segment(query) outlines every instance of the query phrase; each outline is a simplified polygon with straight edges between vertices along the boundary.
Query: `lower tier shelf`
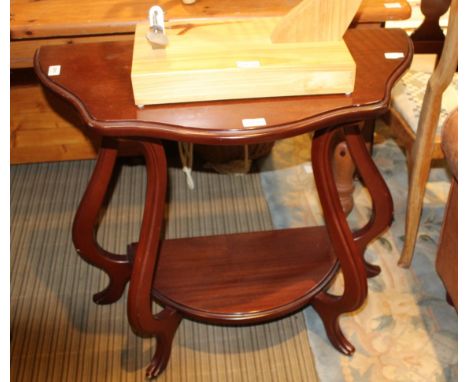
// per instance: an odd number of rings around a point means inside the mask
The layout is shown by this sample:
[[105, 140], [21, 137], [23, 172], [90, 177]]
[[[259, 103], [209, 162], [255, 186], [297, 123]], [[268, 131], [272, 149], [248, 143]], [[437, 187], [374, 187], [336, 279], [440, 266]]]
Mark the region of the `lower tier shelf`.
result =
[[157, 268], [154, 279], [152, 295], [155, 300], [163, 305], [173, 307], [186, 316], [207, 322], [230, 324], [246, 324], [260, 322], [283, 316], [301, 308], [310, 301], [312, 297], [325, 288], [338, 270], [338, 262], [331, 248], [330, 243], [325, 227], [308, 227], [303, 228], [203, 237], [164, 240], [161, 245]]

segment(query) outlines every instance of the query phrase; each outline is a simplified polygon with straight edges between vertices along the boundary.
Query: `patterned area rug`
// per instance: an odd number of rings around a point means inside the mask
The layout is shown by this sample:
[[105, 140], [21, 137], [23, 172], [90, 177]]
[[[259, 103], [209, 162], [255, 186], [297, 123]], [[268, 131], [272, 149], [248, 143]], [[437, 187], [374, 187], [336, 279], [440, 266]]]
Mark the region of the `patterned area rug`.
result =
[[[71, 226], [76, 209], [94, 165], [93, 160], [11, 166], [11, 369], [12, 381], [59, 382], [100, 382], [145, 381], [144, 370], [155, 349], [155, 339], [137, 337], [129, 327], [126, 312], [126, 294], [115, 304], [100, 307], [92, 302], [92, 294], [106, 286], [109, 278], [104, 273], [86, 263], [76, 254], [71, 239]], [[317, 380], [304, 315], [300, 311], [292, 316], [263, 325], [236, 327], [207, 325], [184, 319], [174, 339], [170, 363], [157, 382], [285, 382], [313, 382]], [[188, 190], [183, 172], [179, 169], [170, 168], [169, 201], [167, 211], [166, 237], [170, 238], [273, 229], [270, 214], [264, 198], [259, 175], [231, 176], [200, 172], [194, 172], [195, 190]], [[123, 166], [98, 233], [98, 241], [111, 252], [124, 253], [128, 243], [137, 241], [145, 193], [145, 171], [143, 165]]]
[[[457, 343], [457, 313], [445, 300], [445, 290], [435, 271], [434, 263], [440, 229], [449, 187], [448, 177], [444, 169], [433, 169], [427, 186], [424, 209], [413, 263], [410, 269], [398, 268], [397, 263], [403, 244], [407, 186], [407, 171], [405, 157], [397, 145], [389, 138], [374, 146], [374, 159], [390, 188], [394, 201], [395, 219], [391, 229], [368, 246], [365, 259], [382, 267], [381, 275], [369, 280], [369, 292], [367, 301], [359, 311], [341, 317], [341, 326], [346, 336], [356, 346], [356, 353], [351, 357], [343, 356], [331, 346], [326, 336], [321, 320], [312, 308], [304, 310], [319, 380], [326, 382], [351, 381], [456, 381], [458, 364]], [[262, 183], [272, 215], [274, 224], [277, 228], [307, 226], [323, 224], [321, 208], [318, 201], [310, 165], [310, 137], [305, 135], [276, 143], [273, 154], [262, 164]], [[370, 200], [366, 191], [360, 184], [356, 184], [355, 207], [348, 219], [352, 228], [362, 226], [367, 220], [371, 212]], [[339, 277], [332, 287], [332, 292], [339, 292], [342, 285]]]

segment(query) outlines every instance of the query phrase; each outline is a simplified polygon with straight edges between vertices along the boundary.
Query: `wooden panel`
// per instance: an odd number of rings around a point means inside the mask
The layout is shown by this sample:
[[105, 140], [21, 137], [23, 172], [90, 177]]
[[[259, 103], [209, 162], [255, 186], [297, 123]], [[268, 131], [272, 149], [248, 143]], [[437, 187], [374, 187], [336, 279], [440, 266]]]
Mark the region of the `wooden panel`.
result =
[[[24, 39], [44, 37], [89, 35], [93, 34], [132, 33], [137, 22], [145, 20], [148, 9], [156, 2], [149, 0], [134, 0], [130, 2], [122, 0], [82, 0], [71, 3], [67, 0], [11, 0], [11, 39]], [[165, 10], [167, 19], [183, 19], [225, 17], [244, 17], [253, 15], [272, 16], [285, 15], [290, 9], [298, 4], [301, 0], [261, 0], [257, 1], [245, 0], [198, 0], [194, 5], [184, 5], [181, 0], [161, 0], [157, 3]], [[364, 0], [356, 16], [356, 22], [379, 22], [387, 20], [403, 19], [409, 17], [411, 13], [408, 3], [403, 0], [395, 0], [390, 3], [399, 3], [401, 7], [388, 8], [384, 7], [388, 0]]]
[[173, 25], [168, 29], [169, 45], [163, 49], [153, 49], [145, 38], [148, 28], [147, 23], [138, 25], [136, 30], [131, 73], [135, 103], [141, 105], [198, 101], [322, 94], [351, 93], [354, 89], [355, 63], [343, 40], [328, 42], [298, 43], [272, 43], [270, 38], [272, 30], [278, 22], [278, 18], [263, 18], [238, 21], [218, 22], [199, 24], [188, 29], [184, 26]]
[[362, 0], [304, 0], [291, 10], [287, 15], [283, 17], [274, 30], [272, 36], [272, 41], [285, 43], [290, 42], [332, 41], [340, 41], [346, 30], [356, 14]]
[[44, 162], [48, 161], [95, 158], [96, 153], [93, 145], [79, 128], [82, 124], [75, 110], [54, 95], [48, 99], [38, 83], [31, 83], [12, 87], [10, 94], [11, 106], [10, 115], [10, 159], [12, 163]]

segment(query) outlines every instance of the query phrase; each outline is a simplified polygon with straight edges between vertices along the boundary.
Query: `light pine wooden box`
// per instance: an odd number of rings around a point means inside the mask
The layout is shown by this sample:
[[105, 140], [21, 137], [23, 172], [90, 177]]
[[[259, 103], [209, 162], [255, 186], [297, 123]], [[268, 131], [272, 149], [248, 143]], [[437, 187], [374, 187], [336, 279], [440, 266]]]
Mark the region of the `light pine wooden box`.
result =
[[145, 37], [148, 30], [148, 24], [139, 24], [136, 28], [131, 76], [135, 105], [143, 105], [218, 100], [288, 96], [345, 93], [351, 93], [354, 87], [355, 75], [355, 63], [343, 40], [319, 42], [271, 42], [271, 35], [281, 18], [270, 17], [264, 18], [201, 20], [196, 23], [168, 23], [165, 28], [170, 42], [165, 48], [153, 49]]

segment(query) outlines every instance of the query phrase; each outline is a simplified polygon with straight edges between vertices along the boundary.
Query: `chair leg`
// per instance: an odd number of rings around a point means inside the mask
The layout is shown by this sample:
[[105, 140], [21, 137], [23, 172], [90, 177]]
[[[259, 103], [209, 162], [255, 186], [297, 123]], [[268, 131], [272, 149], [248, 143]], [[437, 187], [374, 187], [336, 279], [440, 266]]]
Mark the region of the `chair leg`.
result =
[[[440, 107], [430, 111], [436, 116], [427, 117], [428, 121], [419, 121], [418, 130], [415, 142], [411, 151], [409, 160], [409, 188], [406, 215], [405, 236], [405, 243], [399, 260], [398, 265], [402, 267], [409, 267], [411, 263], [416, 242], [417, 236], [423, 204], [425, 188], [429, 175], [431, 163], [438, 118], [440, 111]], [[430, 88], [426, 92], [425, 98], [435, 98]], [[440, 105], [440, 100], [436, 104]]]
[[[415, 165], [411, 171], [410, 176], [409, 192], [408, 197], [406, 214], [405, 237], [405, 241], [402, 253], [398, 263], [401, 267], [409, 267], [412, 261], [414, 249], [415, 247], [422, 209], [426, 182], [429, 174], [431, 159], [430, 154], [426, 157], [422, 158], [415, 158]], [[416, 166], [416, 164], [420, 164], [420, 166]]]

